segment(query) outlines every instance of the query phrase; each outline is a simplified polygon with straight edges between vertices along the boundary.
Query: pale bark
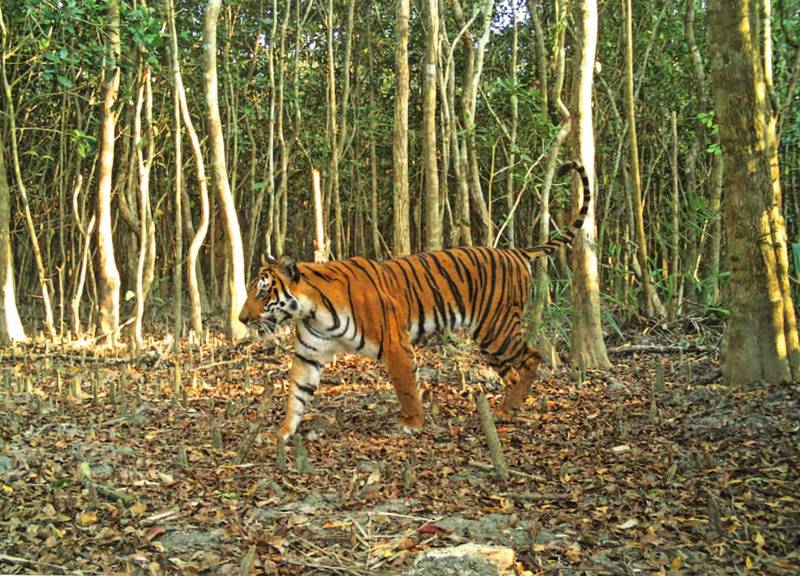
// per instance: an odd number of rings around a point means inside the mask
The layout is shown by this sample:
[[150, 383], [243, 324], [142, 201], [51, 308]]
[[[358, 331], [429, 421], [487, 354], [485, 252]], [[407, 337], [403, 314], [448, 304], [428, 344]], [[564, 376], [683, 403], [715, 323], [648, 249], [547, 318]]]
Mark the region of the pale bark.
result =
[[512, 91], [510, 99], [511, 111], [511, 125], [508, 146], [509, 150], [508, 154], [506, 195], [508, 242], [508, 247], [514, 248], [516, 244], [516, 231], [514, 213], [514, 174], [516, 159], [518, 120], [517, 71], [518, 39], [518, 22], [516, 4], [512, 2], [512, 24], [513, 28], [512, 37], [511, 77], [512, 81]]
[[0, 345], [7, 346], [13, 341], [22, 341], [27, 338], [17, 309], [15, 289], [13, 258], [13, 250], [10, 229], [10, 222], [11, 218], [10, 207], [11, 194], [7, 178], [5, 156], [5, 147], [2, 137], [0, 137]]
[[209, 135], [216, 192], [222, 208], [225, 226], [226, 250], [229, 271], [228, 276], [229, 301], [226, 317], [226, 335], [234, 340], [247, 336], [247, 328], [239, 321], [238, 317], [247, 295], [244, 266], [244, 255], [241, 234], [233, 196], [228, 179], [224, 143], [218, 101], [218, 88], [216, 58], [216, 47], [217, 23], [222, 0], [208, 0], [204, 22], [205, 90]]
[[[597, 257], [594, 246], [595, 238], [595, 194], [592, 194], [583, 226], [576, 236], [572, 257], [572, 264], [574, 273], [572, 285], [573, 303], [575, 310], [572, 339], [572, 351], [573, 363], [582, 368], [599, 368], [606, 369], [610, 367], [602, 331]], [[594, 138], [592, 112], [592, 89], [597, 39], [598, 17], [596, 0], [583, 0], [579, 9], [580, 35], [580, 60], [575, 109], [575, 143], [582, 163], [585, 167], [590, 185], [594, 187], [595, 180], [594, 161]], [[578, 193], [573, 192], [574, 201], [582, 196]]]
[[439, 33], [439, 19], [438, 0], [424, 0], [423, 7], [425, 35], [425, 45], [422, 94], [423, 120], [422, 134], [423, 140], [422, 147], [425, 182], [424, 196], [425, 216], [425, 250], [439, 250], [443, 246], [438, 166], [437, 162], [436, 107], [437, 96], [436, 91]]
[[333, 222], [329, 222], [329, 227], [333, 228], [333, 246], [335, 256], [340, 259], [343, 257], [342, 234], [343, 223], [342, 219], [339, 176], [339, 153], [338, 138], [336, 81], [333, 45], [334, 40], [333, 29], [333, 0], [328, 0], [326, 20], [327, 74], [328, 116], [329, 138], [331, 153], [329, 164], [329, 192], [328, 205], [333, 204], [334, 212]]
[[2, 10], [0, 5], [0, 32], [2, 32], [2, 53], [0, 53], [0, 70], [2, 74], [2, 81], [4, 97], [6, 105], [6, 114], [9, 124], [9, 138], [11, 146], [11, 154], [16, 186], [23, 209], [34, 255], [45, 314], [45, 327], [50, 337], [55, 338], [56, 334], [53, 314], [44, 263], [37, 233], [30, 207], [26, 188], [22, 174], [17, 143], [16, 113], [13, 100], [11, 86], [8, 79], [6, 68], [6, 54], [8, 35]]
[[[143, 341], [142, 326], [145, 302], [149, 291], [152, 267], [149, 263], [155, 261], [155, 245], [154, 226], [150, 204], [150, 193], [149, 186], [151, 166], [153, 161], [155, 144], [152, 127], [152, 91], [150, 66], [145, 65], [141, 75], [137, 96], [134, 126], [134, 140], [138, 143], [136, 147], [139, 193], [138, 197], [139, 219], [139, 252], [137, 261], [135, 291], [136, 301], [133, 332], [136, 348], [140, 351]], [[142, 114], [144, 108], [145, 136], [142, 136]]]
[[671, 251], [669, 273], [669, 283], [671, 290], [670, 317], [674, 318], [680, 309], [681, 301], [680, 278], [680, 256], [681, 252], [680, 243], [680, 195], [679, 180], [678, 149], [677, 114], [673, 109], [671, 117], [672, 153], [671, 161], [672, 193], [670, 205], [671, 221]]
[[198, 264], [198, 255], [206, 237], [209, 225], [209, 199], [204, 161], [200, 141], [192, 121], [189, 111], [181, 73], [173, 4], [171, 0], [164, 0], [167, 16], [170, 38], [170, 55], [174, 86], [179, 101], [181, 120], [188, 134], [196, 166], [200, 207], [200, 220], [191, 241], [186, 260], [187, 275], [187, 284], [190, 301], [190, 313], [192, 326], [193, 338], [198, 341], [202, 334], [202, 302], [199, 284], [201, 277]]
[[547, 54], [543, 28], [537, 5], [533, 0], [528, 0], [527, 5], [533, 23], [535, 35], [536, 49], [537, 72], [539, 83], [538, 89], [540, 94], [541, 104], [541, 110], [543, 114], [547, 115], [549, 110], [548, 99], [549, 99], [548, 86], [548, 77]]
[[[567, 11], [557, 12], [559, 19], [565, 23], [559, 26], [559, 31], [556, 36], [555, 60], [557, 65], [553, 96], [560, 120], [560, 125], [552, 144], [549, 154], [540, 195], [540, 205], [538, 213], [539, 223], [538, 243], [542, 244], [548, 242], [550, 235], [550, 198], [553, 180], [559, 165], [559, 155], [561, 147], [572, 129], [571, 114], [562, 99], [562, 92], [565, 69], [565, 36], [563, 29], [566, 23]], [[532, 313], [534, 329], [538, 331], [545, 307], [549, 301], [549, 294], [550, 280], [548, 270], [548, 261], [544, 259], [538, 259], [535, 264], [536, 288], [533, 300]], [[545, 354], [545, 358], [553, 358], [553, 354]], [[535, 221], [531, 224], [535, 227]]]
[[482, 15], [482, 26], [480, 35], [476, 43], [469, 30], [470, 24], [465, 18], [460, 0], [453, 0], [453, 14], [457, 23], [464, 30], [462, 39], [466, 60], [462, 98], [463, 127], [465, 135], [460, 153], [462, 162], [468, 176], [469, 190], [469, 198], [480, 219], [482, 242], [490, 247], [493, 243], [494, 231], [489, 210], [483, 195], [479, 172], [475, 133], [475, 120], [478, 90], [482, 73], [485, 52], [490, 36], [494, 2], [490, 0], [483, 0], [477, 14]]
[[376, 87], [376, 81], [374, 59], [374, 43], [372, 31], [372, 13], [367, 16], [367, 48], [369, 79], [369, 135], [370, 181], [370, 224], [372, 253], [375, 258], [379, 258], [381, 254], [378, 208], [378, 162], [376, 146], [377, 116]]
[[396, 27], [395, 66], [396, 80], [393, 145], [394, 176], [393, 181], [394, 192], [393, 197], [393, 252], [395, 256], [402, 256], [411, 252], [409, 220], [408, 157], [408, 111], [409, 89], [408, 49], [409, 21], [409, 0], [397, 0]]
[[287, 208], [289, 157], [291, 148], [285, 136], [284, 123], [284, 93], [286, 69], [286, 52], [285, 43], [291, 9], [291, 5], [287, 5], [282, 24], [280, 33], [277, 96], [277, 105], [276, 127], [279, 146], [280, 162], [280, 176], [278, 188], [275, 197], [275, 214], [274, 231], [276, 256], [283, 256], [286, 234]]
[[764, 47], [759, 41], [757, 12], [750, 0], [711, 0], [709, 4], [709, 18], [712, 82], [725, 165], [724, 169], [726, 225], [728, 240], [728, 261], [731, 272], [731, 313], [727, 331], [727, 348], [724, 359], [723, 376], [726, 382], [733, 384], [779, 383], [797, 379], [800, 353], [792, 303], [783, 290], [788, 283], [788, 257], [782, 213], [774, 117], [769, 102], [769, 68], [764, 68]]
[[115, 258], [111, 212], [111, 193], [114, 157], [114, 149], [116, 118], [114, 110], [118, 94], [120, 77], [119, 61], [121, 52], [120, 37], [120, 14], [117, 0], [109, 0], [107, 34], [108, 41], [102, 110], [101, 136], [99, 146], [100, 154], [96, 203], [98, 270], [98, 330], [108, 345], [114, 345], [117, 341], [119, 325], [120, 288], [121, 282]]

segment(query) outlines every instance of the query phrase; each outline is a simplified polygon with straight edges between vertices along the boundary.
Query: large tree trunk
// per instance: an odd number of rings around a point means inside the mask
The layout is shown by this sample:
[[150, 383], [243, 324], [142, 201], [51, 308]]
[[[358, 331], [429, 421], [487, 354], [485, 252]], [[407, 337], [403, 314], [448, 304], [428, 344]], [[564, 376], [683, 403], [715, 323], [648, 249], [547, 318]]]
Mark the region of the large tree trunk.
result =
[[727, 348], [724, 360], [723, 377], [729, 383], [775, 383], [798, 379], [799, 354], [792, 302], [782, 288], [788, 284], [788, 271], [784, 264], [788, 259], [782, 215], [775, 130], [767, 87], [768, 78], [759, 41], [757, 11], [750, 0], [710, 0], [709, 18], [712, 82], [725, 166], [724, 172], [726, 225], [728, 236], [728, 260], [731, 272], [731, 315], [727, 330]]
[[1, 137], [0, 140], [0, 345], [8, 346], [12, 341], [26, 340], [26, 336], [19, 315], [16, 302], [13, 262], [13, 252], [10, 231], [10, 204], [11, 196], [7, 178], [5, 158], [5, 147]]
[[438, 0], [424, 0], [425, 43], [422, 98], [423, 102], [423, 160], [425, 179], [424, 199], [425, 213], [425, 250], [437, 250], [442, 248], [442, 222], [439, 199], [440, 193], [437, 161], [436, 116], [436, 105], [437, 97], [436, 88], [439, 35]]
[[209, 137], [211, 150], [215, 189], [223, 211], [229, 269], [228, 277], [229, 299], [226, 320], [226, 335], [233, 340], [244, 337], [247, 333], [246, 327], [239, 321], [238, 316], [246, 298], [246, 285], [244, 267], [244, 256], [241, 233], [236, 212], [234, 198], [228, 181], [224, 142], [219, 109], [216, 57], [217, 41], [217, 22], [222, 0], [208, 0], [204, 25], [205, 82]]
[[[572, 339], [572, 350], [573, 362], [582, 368], [609, 368], [610, 364], [603, 338], [599, 302], [598, 262], [594, 246], [595, 240], [594, 218], [596, 193], [592, 197], [581, 231], [577, 235], [572, 255], [573, 277], [572, 290], [575, 312]], [[577, 104], [575, 108], [575, 145], [587, 173], [589, 184], [594, 187], [595, 182], [594, 159], [594, 139], [592, 113], [592, 89], [597, 37], [598, 17], [596, 0], [583, 0], [579, 12], [581, 26], [580, 65], [577, 83]], [[573, 199], [580, 198], [580, 194], [573, 193]]]
[[394, 190], [393, 199], [393, 251], [395, 256], [409, 254], [411, 250], [410, 237], [408, 171], [408, 110], [409, 88], [408, 50], [409, 0], [397, 0], [395, 58], [396, 86], [393, 145], [394, 174], [393, 179]]
[[120, 37], [120, 14], [117, 0], [108, 0], [108, 48], [106, 58], [105, 80], [100, 145], [100, 155], [98, 175], [97, 207], [98, 277], [98, 329], [108, 345], [114, 345], [117, 341], [119, 325], [120, 277], [115, 258], [111, 212], [111, 196], [116, 119], [114, 108], [118, 93], [120, 77], [119, 59], [121, 54]]

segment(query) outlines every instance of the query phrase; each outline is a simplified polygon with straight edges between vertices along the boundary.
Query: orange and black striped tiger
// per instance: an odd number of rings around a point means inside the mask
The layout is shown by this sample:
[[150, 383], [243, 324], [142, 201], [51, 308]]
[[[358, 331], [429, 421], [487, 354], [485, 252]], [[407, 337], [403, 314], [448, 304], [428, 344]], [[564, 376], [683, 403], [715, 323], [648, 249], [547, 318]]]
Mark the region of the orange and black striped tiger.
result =
[[523, 316], [531, 285], [531, 259], [554, 253], [561, 246], [570, 244], [588, 211], [590, 188], [583, 165], [570, 161], [561, 168], [561, 174], [573, 170], [580, 175], [583, 188], [582, 204], [578, 215], [563, 235], [531, 249], [498, 249], [476, 246], [422, 253], [380, 261], [359, 258], [323, 263], [296, 263], [288, 258], [267, 261], [252, 284], [239, 319], [262, 333], [271, 333], [277, 324], [290, 321], [295, 324], [294, 358], [290, 371], [290, 387], [285, 416], [277, 434], [284, 440], [295, 433], [306, 405], [318, 386], [322, 369], [340, 352], [356, 353], [381, 360], [389, 373], [400, 404], [400, 422], [405, 430], [418, 430], [423, 426], [424, 412], [417, 386], [414, 345], [426, 337], [446, 329], [467, 328], [489, 362], [504, 379], [507, 389], [501, 411], [511, 415], [527, 397], [540, 359], [539, 353], [527, 344]]

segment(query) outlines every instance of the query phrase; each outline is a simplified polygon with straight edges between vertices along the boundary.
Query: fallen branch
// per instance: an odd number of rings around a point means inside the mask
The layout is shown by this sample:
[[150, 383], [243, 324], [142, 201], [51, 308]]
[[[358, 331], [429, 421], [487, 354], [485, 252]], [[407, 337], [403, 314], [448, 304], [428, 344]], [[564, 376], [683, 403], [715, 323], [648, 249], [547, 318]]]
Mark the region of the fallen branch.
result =
[[511, 493], [507, 494], [512, 498], [524, 502], [555, 501], [574, 501], [574, 496], [567, 494], [560, 494], [546, 493], [536, 494], [524, 493], [520, 494]]
[[94, 482], [90, 480], [84, 479], [84, 483], [89, 487], [93, 488], [100, 494], [106, 497], [120, 502], [127, 506], [132, 504], [137, 500], [134, 497], [108, 486]]
[[702, 353], [719, 352], [717, 347], [700, 346], [698, 345], [676, 346], [642, 345], [624, 345], [607, 350], [609, 354], [617, 355], [621, 355], [639, 353], [657, 353], [666, 354], [692, 352]]
[[59, 571], [63, 573], [68, 573], [67, 569], [61, 566], [45, 562], [34, 560], [30, 560], [25, 558], [7, 555], [0, 552], [0, 561], [8, 562], [13, 564], [37, 566], [45, 567], [49, 569]]

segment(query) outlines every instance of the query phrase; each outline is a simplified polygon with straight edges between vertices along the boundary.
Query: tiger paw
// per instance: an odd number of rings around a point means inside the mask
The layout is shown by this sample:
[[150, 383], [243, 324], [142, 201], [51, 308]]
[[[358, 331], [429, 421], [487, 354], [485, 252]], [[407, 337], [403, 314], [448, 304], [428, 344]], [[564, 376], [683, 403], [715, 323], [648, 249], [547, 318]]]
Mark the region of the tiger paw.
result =
[[493, 412], [496, 419], [504, 421], [512, 420], [516, 411], [508, 408], [500, 407], [502, 408], [498, 408]]
[[284, 421], [278, 430], [276, 435], [279, 440], [286, 442], [295, 432], [295, 427], [291, 425], [291, 423]]
[[400, 415], [400, 423], [401, 429], [405, 434], [414, 435], [418, 434], [423, 430], [424, 415], [422, 415], [407, 417]]

